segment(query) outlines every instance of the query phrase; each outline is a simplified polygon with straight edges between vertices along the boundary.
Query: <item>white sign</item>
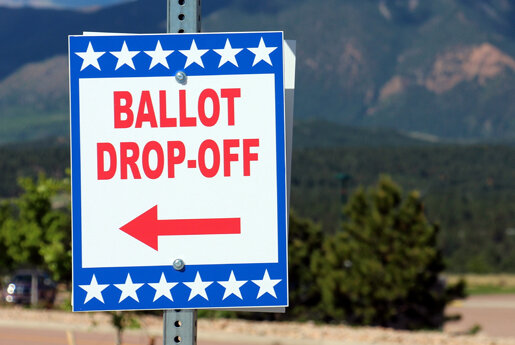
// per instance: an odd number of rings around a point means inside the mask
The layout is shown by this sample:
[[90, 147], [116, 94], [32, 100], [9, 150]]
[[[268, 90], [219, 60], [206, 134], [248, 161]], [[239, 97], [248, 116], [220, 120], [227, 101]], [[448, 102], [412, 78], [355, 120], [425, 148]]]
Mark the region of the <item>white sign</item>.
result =
[[[283, 38], [280, 32], [257, 33], [156, 35], [70, 36], [70, 65], [74, 270], [74, 310], [266, 307], [287, 305], [286, 229], [287, 212], [283, 68]], [[187, 269], [177, 272], [171, 265], [177, 258], [184, 261]]]

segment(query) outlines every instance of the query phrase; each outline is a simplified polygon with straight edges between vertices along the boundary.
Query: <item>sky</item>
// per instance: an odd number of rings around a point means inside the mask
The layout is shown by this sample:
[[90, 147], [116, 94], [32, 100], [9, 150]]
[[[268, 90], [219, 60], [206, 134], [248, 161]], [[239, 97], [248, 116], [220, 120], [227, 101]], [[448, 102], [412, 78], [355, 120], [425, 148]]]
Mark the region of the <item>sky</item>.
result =
[[88, 8], [102, 6], [111, 5], [123, 2], [132, 1], [130, 0], [0, 0], [0, 6], [15, 7], [22, 7], [27, 6], [41, 8]]

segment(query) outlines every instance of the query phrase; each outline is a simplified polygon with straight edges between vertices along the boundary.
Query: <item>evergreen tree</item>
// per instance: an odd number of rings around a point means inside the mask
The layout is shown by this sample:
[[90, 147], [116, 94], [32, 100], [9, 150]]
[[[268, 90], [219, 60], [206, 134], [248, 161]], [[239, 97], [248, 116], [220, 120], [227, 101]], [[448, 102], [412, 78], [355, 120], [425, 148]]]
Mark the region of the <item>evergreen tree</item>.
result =
[[289, 277], [289, 307], [286, 314], [282, 318], [297, 320], [318, 320], [323, 316], [317, 309], [320, 302], [320, 292], [314, 280], [316, 276], [316, 267], [312, 264], [315, 262], [313, 258], [320, 255], [321, 248], [324, 240], [324, 235], [320, 227], [309, 220], [300, 218], [291, 211], [289, 219], [289, 238], [288, 251], [289, 255], [288, 260], [289, 269], [288, 273]]
[[326, 312], [325, 320], [336, 320], [358, 325], [375, 325], [405, 329], [440, 328], [445, 321], [444, 312], [445, 305], [453, 299], [464, 296], [463, 282], [456, 286], [446, 286], [439, 275], [444, 268], [443, 259], [436, 243], [438, 227], [430, 223], [425, 216], [422, 203], [418, 192], [414, 191], [404, 197], [400, 188], [388, 177], [382, 175], [376, 187], [367, 190], [360, 188], [353, 194], [344, 210], [346, 218], [341, 231], [326, 240], [323, 245], [324, 255], [318, 256], [316, 264], [319, 272], [317, 279], [321, 294], [321, 309]]

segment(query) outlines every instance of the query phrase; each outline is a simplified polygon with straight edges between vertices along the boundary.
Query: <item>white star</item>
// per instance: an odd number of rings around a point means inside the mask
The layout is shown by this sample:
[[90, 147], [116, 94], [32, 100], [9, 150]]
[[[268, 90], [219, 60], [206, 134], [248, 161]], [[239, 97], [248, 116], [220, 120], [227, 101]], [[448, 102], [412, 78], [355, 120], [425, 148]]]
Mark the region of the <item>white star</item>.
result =
[[150, 65], [149, 70], [151, 69], [158, 64], [160, 64], [169, 69], [168, 63], [166, 58], [175, 51], [173, 50], [163, 50], [159, 40], [158, 41], [156, 47], [154, 51], [144, 51], [146, 54], [152, 57], [152, 60]]
[[267, 270], [266, 269], [262, 280], [252, 280], [252, 282], [259, 286], [259, 290], [258, 293], [257, 298], [259, 298], [266, 293], [268, 293], [274, 297], [275, 298], [277, 298], [274, 287], [280, 282], [281, 282], [281, 279], [270, 279], [270, 277]]
[[220, 62], [218, 67], [220, 68], [223, 65], [227, 62], [230, 62], [238, 68], [238, 64], [235, 56], [241, 51], [244, 49], [242, 48], [232, 48], [229, 39], [227, 39], [225, 45], [223, 49], [213, 49], [215, 52], [221, 56]]
[[153, 302], [155, 302], [159, 297], [164, 296], [173, 302], [173, 298], [171, 294], [170, 290], [178, 284], [174, 282], [167, 282], [167, 281], [163, 272], [160, 279], [161, 280], [157, 283], [148, 283], [151, 287], [155, 289], [156, 291]]
[[199, 295], [208, 300], [208, 298], [207, 294], [205, 290], [208, 286], [212, 284], [213, 282], [206, 281], [202, 281], [202, 280], [198, 271], [197, 273], [194, 282], [184, 282], [185, 285], [188, 286], [191, 290], [188, 300], [189, 301], [196, 296]]
[[101, 70], [98, 62], [98, 58], [99, 58], [106, 52], [95, 52], [93, 49], [91, 42], [89, 42], [86, 52], [76, 52], [76, 56], [77, 55], [83, 59], [83, 62], [81, 67], [81, 71], [90, 65], [91, 65], [98, 69], [99, 70]]
[[132, 281], [130, 274], [128, 274], [126, 280], [124, 284], [114, 284], [116, 287], [122, 291], [122, 293], [120, 297], [119, 303], [121, 302], [128, 297], [132, 297], [135, 301], [139, 302], [139, 300], [136, 291], [143, 285], [145, 285], [141, 283], [139, 284], [134, 284]]
[[95, 276], [93, 273], [92, 279], [89, 285], [80, 285], [78, 286], [87, 292], [87, 294], [84, 303], [84, 304], [91, 300], [93, 298], [97, 298], [100, 302], [104, 303], [102, 292], [105, 289], [110, 285], [108, 284], [98, 284]]
[[241, 286], [248, 282], [248, 280], [242, 281], [237, 281], [235, 278], [234, 273], [232, 270], [228, 281], [219, 281], [217, 282], [225, 288], [225, 290], [224, 295], [222, 299], [224, 300], [229, 296], [233, 294], [241, 299], [243, 299], [240, 290]]
[[115, 56], [118, 60], [115, 69], [116, 70], [122, 66], [125, 65], [129, 65], [132, 69], [136, 69], [132, 60], [135, 55], [136, 55], [141, 51], [129, 51], [125, 41], [124, 40], [123, 45], [121, 51], [117, 52], [111, 52], [111, 54]]
[[269, 65], [273, 65], [272, 64], [269, 54], [273, 52], [273, 51], [277, 49], [277, 47], [266, 47], [265, 43], [261, 37], [258, 47], [254, 48], [246, 48], [256, 55], [255, 56], [252, 67], [258, 63], [258, 62], [263, 61], [267, 62]]
[[184, 68], [186, 68], [193, 63], [196, 63], [203, 68], [205, 68], [204, 67], [201, 56], [202, 57], [209, 49], [198, 49], [194, 40], [192, 40], [192, 42], [191, 46], [189, 50], [179, 50], [183, 55], [187, 56], [187, 58], [186, 63]]

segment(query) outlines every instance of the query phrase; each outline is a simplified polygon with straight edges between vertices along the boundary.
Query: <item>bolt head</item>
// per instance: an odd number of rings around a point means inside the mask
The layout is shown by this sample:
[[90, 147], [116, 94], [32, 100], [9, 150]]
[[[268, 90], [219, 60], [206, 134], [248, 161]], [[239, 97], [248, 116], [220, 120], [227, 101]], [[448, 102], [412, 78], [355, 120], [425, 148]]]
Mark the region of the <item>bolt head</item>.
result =
[[187, 78], [186, 74], [182, 71], [180, 71], [176, 73], [175, 77], [176, 81], [182, 84], [184, 84], [185, 83]]
[[175, 259], [173, 263], [173, 268], [178, 271], [183, 270], [185, 266], [185, 262], [181, 259]]

